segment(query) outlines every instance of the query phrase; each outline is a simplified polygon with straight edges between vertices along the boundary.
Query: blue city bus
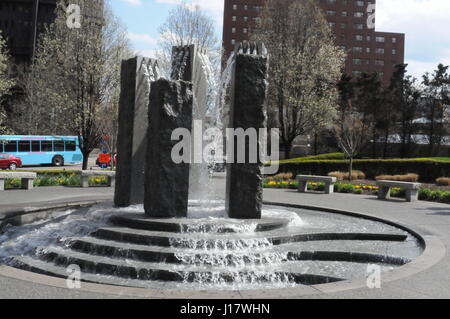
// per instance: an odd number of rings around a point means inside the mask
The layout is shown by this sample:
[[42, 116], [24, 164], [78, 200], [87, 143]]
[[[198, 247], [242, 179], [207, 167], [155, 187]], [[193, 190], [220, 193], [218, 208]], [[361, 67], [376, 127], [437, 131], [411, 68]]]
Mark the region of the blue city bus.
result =
[[51, 164], [54, 166], [64, 166], [64, 164], [77, 164], [83, 162], [83, 156], [80, 150], [78, 137], [74, 136], [0, 136], [0, 153], [8, 153], [20, 158], [23, 165], [32, 165]]

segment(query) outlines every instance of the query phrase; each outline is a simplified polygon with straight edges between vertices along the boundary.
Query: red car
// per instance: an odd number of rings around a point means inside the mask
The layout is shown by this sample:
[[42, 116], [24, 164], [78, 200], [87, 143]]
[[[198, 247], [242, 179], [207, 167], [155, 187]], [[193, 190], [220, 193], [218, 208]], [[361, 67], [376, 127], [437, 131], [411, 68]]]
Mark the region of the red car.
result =
[[0, 153], [0, 169], [9, 169], [14, 170], [19, 167], [22, 167], [22, 163], [21, 159], [10, 154], [2, 153]]

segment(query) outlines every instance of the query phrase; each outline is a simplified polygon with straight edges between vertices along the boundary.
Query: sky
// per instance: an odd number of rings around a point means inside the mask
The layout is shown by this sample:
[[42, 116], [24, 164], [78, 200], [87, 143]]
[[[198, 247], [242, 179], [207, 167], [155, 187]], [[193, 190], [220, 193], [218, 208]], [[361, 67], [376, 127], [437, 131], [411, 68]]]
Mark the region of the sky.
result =
[[[450, 66], [450, 21], [449, 17], [450, 7], [450, 0], [377, 0], [376, 19], [376, 30], [380, 31], [406, 33], [405, 62], [409, 64], [408, 69], [410, 74], [419, 78], [426, 72], [432, 73], [439, 62]], [[128, 29], [128, 34], [132, 44], [137, 53], [154, 58], [154, 53], [157, 48], [159, 26], [163, 24], [169, 12], [180, 0], [111, 0], [114, 12], [119, 16]], [[198, 5], [214, 19], [217, 36], [220, 42], [222, 38], [223, 0], [186, 0]]]

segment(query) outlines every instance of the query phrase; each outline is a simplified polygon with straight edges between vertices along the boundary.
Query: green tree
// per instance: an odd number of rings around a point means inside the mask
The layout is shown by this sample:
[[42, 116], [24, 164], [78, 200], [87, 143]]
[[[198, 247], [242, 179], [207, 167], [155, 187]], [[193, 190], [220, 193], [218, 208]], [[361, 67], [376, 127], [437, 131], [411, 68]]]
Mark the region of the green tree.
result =
[[398, 123], [398, 130], [400, 138], [401, 148], [400, 152], [402, 158], [410, 156], [413, 139], [412, 137], [415, 132], [416, 128], [414, 121], [418, 116], [418, 112], [419, 100], [421, 96], [421, 92], [416, 85], [416, 79], [406, 75], [407, 69], [407, 64], [397, 64], [395, 68], [394, 72], [391, 78], [390, 83], [386, 90], [386, 107], [396, 113], [396, 119]]
[[313, 0], [268, 0], [262, 12], [260, 21], [250, 37], [254, 41], [260, 41], [265, 44], [270, 54], [270, 67], [269, 71], [270, 83], [268, 100], [269, 113], [274, 115], [276, 119], [272, 120], [280, 130], [280, 139], [288, 159], [294, 142], [295, 138], [306, 133], [310, 134], [324, 128], [330, 124], [336, 113], [338, 98], [338, 93], [336, 85], [341, 75], [345, 54], [341, 49], [335, 46], [332, 33], [321, 11]]
[[354, 111], [360, 112], [362, 115], [361, 119], [371, 131], [372, 149], [372, 156], [373, 158], [377, 157], [377, 152], [376, 143], [379, 139], [379, 135], [380, 129], [382, 129], [388, 125], [386, 122], [386, 113], [383, 107], [382, 87], [379, 74], [375, 73], [362, 73], [357, 77], [355, 85], [355, 98], [352, 105]]
[[424, 95], [425, 101], [423, 105], [423, 115], [426, 120], [425, 129], [425, 134], [427, 137], [429, 145], [429, 155], [432, 156], [439, 152], [443, 139], [448, 133], [448, 125], [449, 121], [448, 116], [448, 108], [450, 104], [450, 75], [448, 72], [449, 66], [444, 66], [443, 64], [439, 64], [433, 74], [426, 73], [423, 77]]

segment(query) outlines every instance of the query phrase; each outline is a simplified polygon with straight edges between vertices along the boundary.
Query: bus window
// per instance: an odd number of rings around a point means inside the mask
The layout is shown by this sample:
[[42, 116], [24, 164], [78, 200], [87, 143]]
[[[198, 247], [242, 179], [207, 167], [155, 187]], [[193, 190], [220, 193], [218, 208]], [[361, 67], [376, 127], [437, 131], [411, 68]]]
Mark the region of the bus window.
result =
[[16, 153], [17, 151], [17, 141], [8, 141], [5, 145], [5, 152], [12, 153]]
[[18, 151], [21, 152], [30, 152], [30, 141], [19, 141], [18, 144]]
[[0, 143], [0, 153], [3, 153], [4, 152], [4, 148], [3, 143]]
[[76, 142], [74, 141], [65, 141], [65, 148], [67, 152], [72, 152], [76, 151]]
[[54, 141], [54, 151], [57, 152], [64, 152], [64, 141], [60, 140], [56, 141]]
[[32, 148], [32, 152], [41, 152], [40, 141], [33, 141], [31, 142], [32, 144], [31, 143]]
[[53, 150], [52, 141], [43, 141], [42, 140], [41, 145], [42, 152], [52, 152]]

